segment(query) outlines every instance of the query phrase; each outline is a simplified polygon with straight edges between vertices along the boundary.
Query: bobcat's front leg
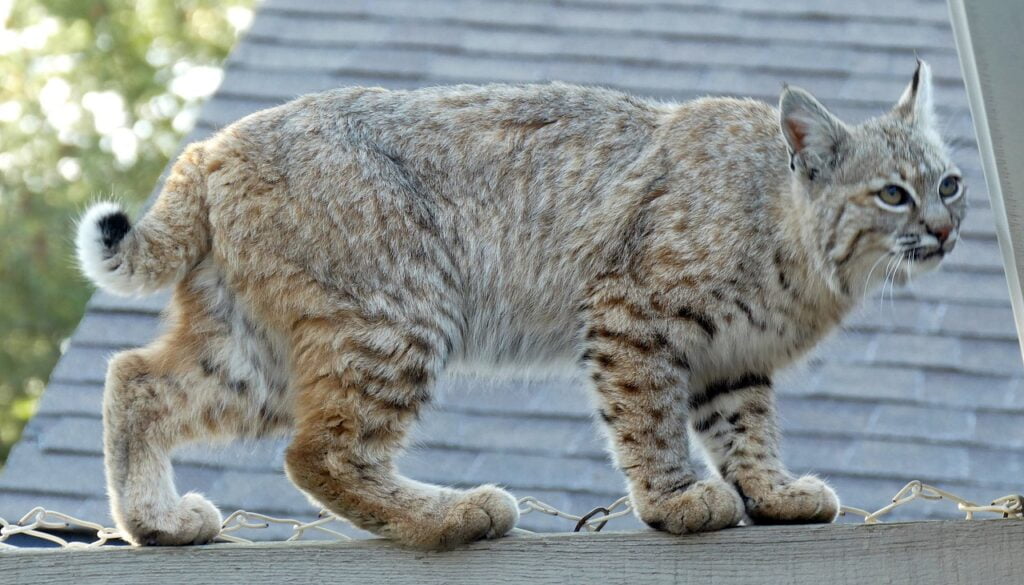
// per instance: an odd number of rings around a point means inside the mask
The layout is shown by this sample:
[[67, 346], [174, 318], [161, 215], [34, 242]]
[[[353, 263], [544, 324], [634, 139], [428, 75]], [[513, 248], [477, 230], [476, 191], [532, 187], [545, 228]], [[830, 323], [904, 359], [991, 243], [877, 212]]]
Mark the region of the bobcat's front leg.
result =
[[767, 376], [747, 373], [710, 381], [693, 391], [688, 404], [692, 422], [714, 464], [724, 479], [736, 488], [743, 498], [747, 514], [755, 523], [817, 523], [834, 521], [838, 512], [839, 502], [833, 490], [818, 478], [811, 476], [795, 478], [785, 468], [779, 455], [779, 435], [775, 421], [773, 393], [770, 380]]
[[632, 503], [639, 518], [651, 527], [677, 534], [721, 529], [738, 524], [743, 516], [743, 503], [733, 486], [717, 478], [700, 480], [689, 460], [686, 389], [690, 374], [686, 356], [675, 348], [658, 329], [655, 322], [637, 319], [647, 309], [613, 296], [594, 300], [584, 358], [600, 400], [600, 413], [614, 446], [614, 460], [628, 477]]

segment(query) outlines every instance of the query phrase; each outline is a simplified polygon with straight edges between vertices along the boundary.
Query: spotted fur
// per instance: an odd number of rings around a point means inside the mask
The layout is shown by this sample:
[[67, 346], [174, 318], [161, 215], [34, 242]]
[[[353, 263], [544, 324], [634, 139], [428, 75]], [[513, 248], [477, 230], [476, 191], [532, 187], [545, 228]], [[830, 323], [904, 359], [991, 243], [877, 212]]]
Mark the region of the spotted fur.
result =
[[[654, 528], [682, 534], [732, 526], [745, 516], [756, 522], [828, 522], [837, 512], [837, 497], [820, 479], [791, 476], [780, 460], [771, 377], [831, 331], [865, 291], [886, 279], [905, 280], [953, 248], [965, 198], [940, 200], [934, 185], [955, 169], [932, 126], [929, 71], [924, 64], [893, 111], [858, 126], [845, 125], [802, 89], [785, 88], [778, 109], [752, 100], [708, 98], [673, 105], [646, 101], [611, 91], [565, 85], [434, 88], [400, 92], [355, 87], [313, 95], [250, 116], [185, 151], [153, 208], [134, 226], [110, 203], [91, 210], [79, 227], [79, 254], [87, 275], [114, 292], [143, 293], [174, 285], [167, 332], [152, 345], [116, 355], [110, 364], [104, 401], [107, 478], [114, 518], [136, 544], [180, 544], [210, 541], [218, 531], [220, 513], [198, 493], [178, 496], [167, 453], [181, 441], [295, 431], [285, 459], [288, 476], [312, 499], [363, 528], [420, 548], [444, 548], [506, 533], [518, 520], [514, 498], [494, 485], [462, 490], [427, 485], [399, 476], [392, 462], [409, 426], [429, 403], [432, 383], [442, 371], [583, 367], [593, 384], [616, 464], [625, 472], [638, 516]], [[907, 209], [883, 209], [876, 193], [894, 181], [915, 198]], [[687, 458], [693, 440], [702, 443], [716, 472], [701, 479]]]

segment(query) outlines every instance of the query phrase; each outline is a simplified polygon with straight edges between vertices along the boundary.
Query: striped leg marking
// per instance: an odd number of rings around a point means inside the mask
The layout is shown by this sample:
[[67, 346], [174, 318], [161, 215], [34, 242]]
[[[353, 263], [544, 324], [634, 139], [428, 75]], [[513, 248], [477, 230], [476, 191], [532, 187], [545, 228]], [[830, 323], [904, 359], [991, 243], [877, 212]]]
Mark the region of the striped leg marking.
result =
[[360, 527], [412, 547], [424, 549], [446, 549], [479, 539], [500, 537], [513, 528], [519, 516], [515, 499], [503, 489], [487, 485], [464, 491], [425, 484], [400, 476], [393, 463], [394, 454], [401, 448], [406, 431], [429, 398], [429, 388], [443, 361], [442, 343], [432, 342], [401, 324], [378, 323], [358, 328], [345, 323], [313, 322], [296, 327], [295, 355], [298, 393], [296, 404], [297, 432], [286, 453], [286, 471], [294, 483], [322, 505]]
[[714, 466], [728, 483], [734, 486], [743, 498], [748, 517], [757, 524], [833, 522], [838, 512], [838, 500], [832, 489], [819, 479], [809, 476], [794, 478], [786, 469], [779, 454], [779, 432], [776, 425], [773, 393], [770, 379], [764, 375], [746, 374], [705, 384], [703, 390], [692, 395], [689, 401], [689, 410], [694, 429], [704, 445]]
[[739, 524], [743, 513], [743, 504], [735, 490], [718, 478], [699, 480], [689, 460], [685, 388], [690, 373], [685, 356], [677, 354], [664, 337], [634, 322], [629, 331], [600, 326], [591, 327], [584, 358], [600, 400], [600, 414], [612, 442], [616, 463], [628, 477], [632, 501], [640, 519], [655, 529], [677, 534], [715, 530]]

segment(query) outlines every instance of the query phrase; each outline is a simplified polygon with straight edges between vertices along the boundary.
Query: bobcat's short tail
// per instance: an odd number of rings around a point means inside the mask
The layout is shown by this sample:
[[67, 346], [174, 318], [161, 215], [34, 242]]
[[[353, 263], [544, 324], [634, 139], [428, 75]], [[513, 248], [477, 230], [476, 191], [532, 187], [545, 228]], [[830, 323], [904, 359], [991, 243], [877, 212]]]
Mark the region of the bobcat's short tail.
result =
[[193, 145], [179, 158], [154, 205], [136, 225], [132, 226], [127, 215], [118, 204], [107, 202], [97, 203], [90, 207], [79, 222], [76, 243], [78, 260], [83, 273], [98, 286], [110, 292], [123, 295], [148, 294], [176, 283], [209, 252], [210, 234], [206, 197], [206, 176], [201, 145]]

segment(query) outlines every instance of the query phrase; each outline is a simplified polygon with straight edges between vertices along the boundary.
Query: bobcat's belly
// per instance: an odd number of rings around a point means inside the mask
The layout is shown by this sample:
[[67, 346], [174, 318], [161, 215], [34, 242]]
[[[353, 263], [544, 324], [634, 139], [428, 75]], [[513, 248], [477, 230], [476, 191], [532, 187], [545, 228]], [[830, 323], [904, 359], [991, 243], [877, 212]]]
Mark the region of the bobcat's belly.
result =
[[745, 372], [753, 372], [768, 375], [778, 370], [791, 366], [817, 344], [826, 331], [821, 327], [809, 327], [786, 321], [776, 314], [765, 318], [762, 325], [743, 322], [719, 329], [707, 352], [705, 360], [694, 360], [694, 368], [701, 371], [701, 375], [711, 377], [730, 376]]
[[479, 310], [469, 321], [461, 351], [456, 352], [449, 364], [449, 369], [457, 373], [524, 378], [533, 378], [569, 374], [576, 371], [582, 333], [582, 326], [574, 312], [551, 304], [516, 310]]

